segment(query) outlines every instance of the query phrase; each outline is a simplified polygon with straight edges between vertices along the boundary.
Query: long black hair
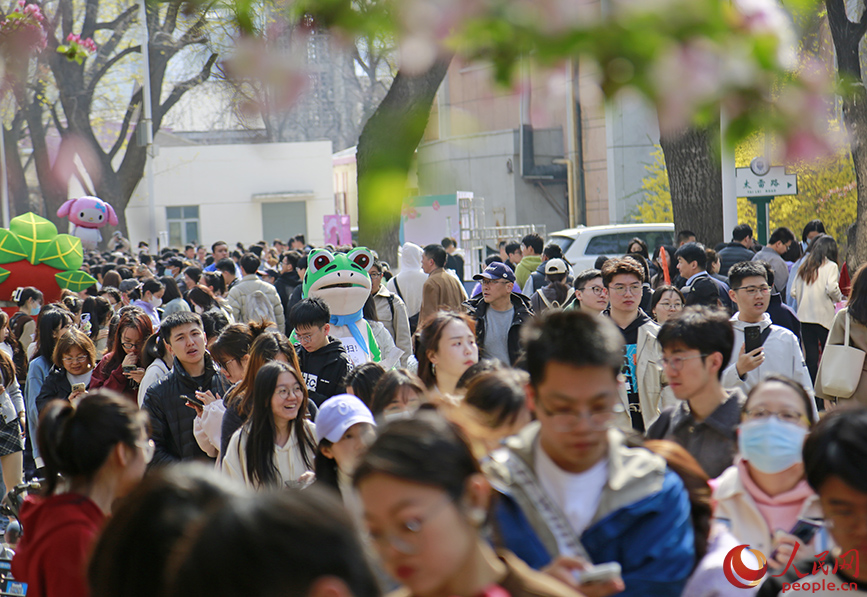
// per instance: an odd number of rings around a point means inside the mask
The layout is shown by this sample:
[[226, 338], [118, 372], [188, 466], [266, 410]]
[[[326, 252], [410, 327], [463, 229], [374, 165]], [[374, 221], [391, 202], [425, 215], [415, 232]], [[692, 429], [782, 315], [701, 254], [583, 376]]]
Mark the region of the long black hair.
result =
[[37, 320], [36, 345], [36, 350], [33, 356], [42, 356], [47, 363], [52, 363], [54, 348], [56, 341], [53, 333], [63, 327], [71, 326], [73, 322], [71, 314], [66, 310], [57, 306], [52, 304], [41, 310]]
[[851, 287], [848, 304], [848, 314], [857, 322], [863, 325], [867, 325], [867, 274], [865, 271], [867, 264], [862, 264], [855, 273], [851, 282]]
[[38, 445], [46, 468], [46, 495], [52, 495], [55, 491], [60, 476], [92, 479], [105, 462], [114, 446], [121, 442], [134, 449], [148, 420], [145, 412], [140, 410], [135, 403], [113, 392], [101, 390], [87, 395], [76, 407], [66, 400], [56, 400], [49, 403], [42, 412], [38, 432]]
[[312, 455], [316, 450], [315, 440], [306, 422], [308, 411], [308, 398], [306, 385], [300, 373], [294, 368], [280, 361], [273, 361], [261, 367], [256, 375], [251, 394], [252, 411], [248, 423], [248, 435], [246, 445], [247, 475], [252, 482], [259, 486], [274, 485], [278, 478], [278, 473], [274, 460], [276, 430], [271, 403], [277, 384], [279, 376], [284, 373], [291, 373], [299, 384], [302, 390], [303, 398], [296, 417], [290, 426], [290, 431], [297, 439], [303, 461], [308, 468], [312, 468]]

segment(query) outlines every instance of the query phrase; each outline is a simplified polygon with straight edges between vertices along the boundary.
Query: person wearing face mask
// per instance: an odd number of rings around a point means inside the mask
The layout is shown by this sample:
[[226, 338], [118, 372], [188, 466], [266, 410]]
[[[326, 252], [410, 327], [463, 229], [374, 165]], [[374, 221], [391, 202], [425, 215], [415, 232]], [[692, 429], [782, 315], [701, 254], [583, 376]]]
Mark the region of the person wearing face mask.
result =
[[157, 310], [162, 304], [162, 300], [165, 290], [163, 283], [155, 279], [148, 279], [133, 290], [128, 293], [131, 300], [131, 304], [140, 308], [148, 315], [152, 322], [152, 332], [158, 331], [160, 326], [160, 314]]
[[317, 415], [316, 430], [317, 450], [314, 462], [314, 469], [317, 485], [324, 486], [339, 493], [347, 510], [360, 528], [363, 523], [363, 510], [356, 491], [352, 485], [352, 476], [361, 457], [375, 438], [376, 423], [370, 410], [359, 398], [348, 394], [342, 394], [330, 398], [323, 402]]
[[747, 543], [767, 556], [772, 570], [785, 566], [795, 546], [799, 542], [798, 555], [807, 557], [827, 549], [827, 535], [820, 530], [807, 546], [789, 532], [799, 520], [820, 521], [823, 517], [818, 498], [807, 483], [802, 456], [803, 443], [816, 421], [810, 397], [801, 385], [783, 376], [771, 375], [753, 387], [743, 407], [742, 422], [738, 431], [738, 456], [734, 464], [719, 477], [713, 496], [716, 507], [714, 518], [727, 526], [739, 543]]
[[28, 349], [31, 343], [35, 340], [36, 324], [35, 319], [41, 310], [44, 301], [42, 292], [31, 286], [18, 288], [13, 292], [12, 299], [18, 306], [18, 311], [12, 315], [10, 322], [12, 332], [19, 341], [25, 354], [29, 354]]

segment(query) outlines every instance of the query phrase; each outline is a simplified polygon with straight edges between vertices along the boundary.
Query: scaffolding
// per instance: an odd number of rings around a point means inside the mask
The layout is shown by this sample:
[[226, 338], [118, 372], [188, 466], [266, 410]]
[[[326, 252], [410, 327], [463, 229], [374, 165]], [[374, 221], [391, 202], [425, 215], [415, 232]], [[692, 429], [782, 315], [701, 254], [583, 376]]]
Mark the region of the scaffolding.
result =
[[497, 226], [489, 227], [485, 226], [485, 199], [473, 197], [472, 193], [464, 193], [458, 192], [457, 196], [459, 208], [460, 228], [459, 246], [463, 248], [465, 255], [464, 280], [472, 280], [472, 276], [482, 271], [484, 267], [485, 260], [490, 253], [498, 253], [499, 241], [518, 240], [531, 233], [536, 233], [544, 238], [546, 234], [546, 226], [533, 224], [510, 226]]

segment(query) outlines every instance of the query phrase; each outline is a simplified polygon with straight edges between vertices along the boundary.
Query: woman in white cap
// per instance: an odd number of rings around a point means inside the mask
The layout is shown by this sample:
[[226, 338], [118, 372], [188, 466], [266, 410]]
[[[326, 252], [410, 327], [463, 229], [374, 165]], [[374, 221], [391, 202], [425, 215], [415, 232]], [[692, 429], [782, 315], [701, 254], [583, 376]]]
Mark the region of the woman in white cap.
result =
[[562, 259], [556, 258], [545, 261], [545, 276], [548, 283], [543, 287], [538, 289], [531, 297], [531, 304], [533, 312], [538, 315], [549, 308], [561, 308], [568, 298], [570, 290], [566, 284], [566, 280], [568, 273], [568, 267]]
[[362, 520], [362, 509], [356, 492], [352, 485], [352, 475], [360, 458], [375, 438], [375, 421], [369, 408], [357, 397], [347, 394], [342, 394], [330, 398], [322, 403], [317, 414], [316, 437], [318, 446], [315, 461], [315, 471], [317, 485], [329, 487], [339, 492], [347, 509], [360, 527]]

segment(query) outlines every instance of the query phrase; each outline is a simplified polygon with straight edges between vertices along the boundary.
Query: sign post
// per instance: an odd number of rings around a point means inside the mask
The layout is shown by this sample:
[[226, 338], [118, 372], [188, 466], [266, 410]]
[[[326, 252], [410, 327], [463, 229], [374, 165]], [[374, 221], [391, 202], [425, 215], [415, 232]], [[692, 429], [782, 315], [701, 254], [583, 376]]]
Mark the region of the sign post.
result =
[[757, 217], [757, 235], [759, 243], [766, 244], [769, 236], [769, 204], [777, 196], [797, 194], [797, 174], [786, 174], [784, 166], [771, 167], [766, 158], [758, 157], [752, 160], [749, 168], [736, 168], [736, 196], [748, 198], [756, 207]]

